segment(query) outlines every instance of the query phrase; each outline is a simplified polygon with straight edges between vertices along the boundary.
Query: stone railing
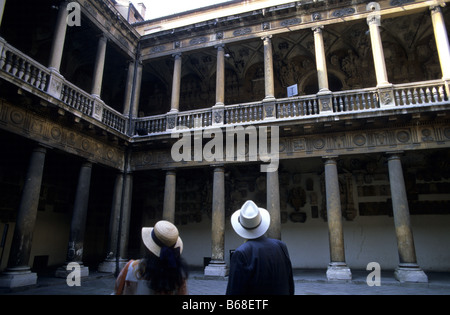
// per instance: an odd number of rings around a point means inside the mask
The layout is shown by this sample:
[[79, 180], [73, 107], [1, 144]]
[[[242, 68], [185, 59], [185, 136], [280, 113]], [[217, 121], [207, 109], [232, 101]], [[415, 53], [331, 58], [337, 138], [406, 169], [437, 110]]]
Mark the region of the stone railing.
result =
[[73, 109], [75, 114], [80, 113], [93, 118], [105, 125], [123, 134], [127, 133], [127, 117], [116, 111], [108, 106], [99, 98], [89, 94], [63, 78], [58, 72], [44, 66], [39, 63], [10, 45], [0, 38], [0, 75], [9, 81], [32, 93], [36, 91], [43, 92], [59, 100], [69, 107]]
[[[381, 88], [369, 88], [345, 91], [324, 93], [287, 98], [222, 106], [215, 106], [203, 109], [181, 112], [172, 112], [155, 116], [135, 118], [130, 122], [128, 118], [105, 104], [101, 99], [86, 92], [64, 79], [58, 72], [43, 66], [36, 61], [17, 50], [0, 38], [0, 76], [23, 89], [33, 93], [44, 93], [55, 98], [73, 110], [75, 115], [81, 114], [93, 118], [103, 125], [113, 129], [126, 136], [149, 136], [169, 133], [175, 129], [181, 127], [193, 130], [211, 127], [293, 121], [315, 117], [319, 117], [388, 110], [421, 106], [431, 106], [449, 103], [448, 92], [448, 82], [441, 80], [426, 81], [403, 84], [396, 84]], [[130, 124], [132, 132], [127, 132]]]
[[[134, 135], [143, 136], [167, 133], [178, 127], [188, 128], [193, 130], [201, 128], [264, 123], [281, 121], [298, 120], [314, 117], [330, 116], [344, 114], [363, 113], [387, 110], [394, 110], [398, 108], [438, 105], [450, 102], [446, 90], [446, 82], [442, 80], [427, 81], [403, 84], [397, 84], [381, 88], [369, 88], [328, 93], [324, 95], [315, 94], [289, 98], [277, 99], [271, 102], [255, 102], [214, 107], [192, 111], [170, 113], [162, 115], [139, 118], [135, 120], [135, 131]], [[323, 107], [323, 99], [327, 99], [329, 105], [325, 111]]]

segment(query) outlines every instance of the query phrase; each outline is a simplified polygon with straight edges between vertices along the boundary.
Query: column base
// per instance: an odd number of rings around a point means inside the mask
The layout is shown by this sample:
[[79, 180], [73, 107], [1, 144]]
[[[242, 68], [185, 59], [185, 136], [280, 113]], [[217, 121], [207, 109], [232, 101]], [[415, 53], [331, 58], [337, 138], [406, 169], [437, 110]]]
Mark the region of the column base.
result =
[[32, 272], [29, 267], [24, 268], [8, 268], [5, 272], [0, 275], [0, 287], [5, 288], [11, 288], [9, 289], [28, 286], [32, 286], [37, 284], [37, 274]]
[[352, 280], [352, 274], [350, 269], [346, 264], [345, 262], [331, 262], [328, 266], [328, 268], [326, 273], [328, 281], [348, 281]]
[[399, 264], [399, 265], [395, 270], [394, 275], [396, 279], [400, 282], [404, 283], [408, 282], [415, 283], [428, 283], [428, 278], [426, 274], [424, 272], [417, 264], [409, 263], [402, 263], [404, 264]]
[[[67, 270], [68, 263], [65, 263], [65, 264], [57, 269], [55, 273], [55, 277], [60, 278], [67, 278], [67, 276], [74, 270], [70, 268], [68, 269]], [[78, 262], [80, 266], [80, 277], [85, 277], [89, 276], [89, 269], [86, 265], [85, 267], [82, 262]]]
[[[105, 261], [99, 264], [98, 268], [98, 272], [111, 273], [115, 273], [116, 271], [116, 259], [106, 259]], [[128, 260], [120, 258], [119, 259], [119, 272], [122, 270], [128, 261]]]
[[228, 268], [225, 262], [223, 261], [211, 261], [208, 266], [206, 266], [204, 270], [204, 274], [205, 276], [214, 277], [226, 277], [228, 274]]

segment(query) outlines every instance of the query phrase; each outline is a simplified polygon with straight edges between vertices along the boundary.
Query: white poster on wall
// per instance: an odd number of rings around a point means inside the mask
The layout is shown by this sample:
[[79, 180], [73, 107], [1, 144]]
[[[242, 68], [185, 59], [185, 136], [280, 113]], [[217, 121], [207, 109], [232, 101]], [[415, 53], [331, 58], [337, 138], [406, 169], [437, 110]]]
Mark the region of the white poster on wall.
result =
[[290, 97], [298, 95], [298, 89], [297, 84], [293, 84], [295, 85], [288, 86], [287, 89], [287, 96]]

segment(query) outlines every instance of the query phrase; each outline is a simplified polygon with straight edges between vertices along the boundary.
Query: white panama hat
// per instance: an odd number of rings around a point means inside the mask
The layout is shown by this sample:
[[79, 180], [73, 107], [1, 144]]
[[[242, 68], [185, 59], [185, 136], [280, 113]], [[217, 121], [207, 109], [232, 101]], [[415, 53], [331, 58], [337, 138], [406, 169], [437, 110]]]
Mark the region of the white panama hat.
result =
[[183, 249], [183, 243], [179, 235], [178, 229], [170, 221], [161, 220], [156, 223], [154, 227], [146, 227], [142, 228], [142, 239], [146, 247], [153, 253], [158, 257], [160, 256], [161, 248], [163, 246], [178, 248], [180, 248], [180, 254]]
[[240, 210], [235, 211], [231, 217], [231, 223], [236, 233], [240, 236], [246, 239], [255, 239], [265, 234], [269, 227], [270, 223], [270, 214], [266, 209], [260, 208], [252, 201], [248, 199], [244, 204]]

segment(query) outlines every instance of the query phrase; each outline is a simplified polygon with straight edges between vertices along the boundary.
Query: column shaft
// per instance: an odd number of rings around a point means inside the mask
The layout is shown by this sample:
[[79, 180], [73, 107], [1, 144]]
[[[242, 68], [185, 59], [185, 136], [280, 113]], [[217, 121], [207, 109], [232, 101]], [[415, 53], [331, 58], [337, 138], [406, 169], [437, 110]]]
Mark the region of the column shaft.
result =
[[267, 234], [268, 237], [281, 240], [281, 223], [280, 206], [280, 202], [279, 183], [278, 170], [270, 172], [266, 172], [267, 180], [267, 210], [269, 211], [271, 219], [270, 225]]
[[315, 52], [316, 64], [318, 80], [319, 92], [329, 91], [327, 71], [325, 52], [322, 29], [323, 29], [323, 26], [313, 27], [314, 34]]
[[142, 76], [143, 66], [141, 62], [139, 62], [135, 71], [137, 71], [136, 75], [135, 86], [133, 87], [134, 91], [134, 96], [132, 99], [132, 104], [129, 106], [132, 106], [131, 112], [131, 116], [134, 118], [138, 117], [138, 113], [140, 97], [141, 88]]
[[82, 262], [82, 258], [84, 243], [84, 237], [89, 197], [90, 186], [92, 166], [92, 162], [85, 162], [81, 165], [78, 181], [71, 224], [70, 238], [69, 243], [69, 248], [67, 256], [67, 262]]
[[214, 105], [219, 106], [224, 105], [225, 100], [225, 58], [224, 47], [225, 46], [221, 45], [217, 47], [217, 59], [216, 80], [216, 104]]
[[274, 86], [274, 81], [273, 60], [273, 56], [271, 38], [271, 34], [270, 36], [266, 36], [262, 38], [264, 42], [264, 62], [265, 84], [265, 99], [274, 99], [275, 95]]
[[176, 187], [176, 172], [173, 170], [168, 170], [166, 173], [165, 186], [164, 195], [163, 216], [163, 220], [169, 221], [173, 223], [175, 222], [175, 209]]
[[328, 159], [325, 163], [325, 181], [326, 189], [327, 211], [327, 218], [329, 231], [330, 251], [331, 262], [344, 262], [345, 260], [344, 244], [342, 222], [341, 208], [339, 184], [336, 160], [332, 159]]
[[0, 26], [1, 28], [1, 24], [4, 11], [6, 0], [0, 0]]
[[393, 155], [388, 158], [388, 165], [393, 209], [395, 226], [396, 232], [400, 263], [417, 263], [413, 237], [410, 222], [410, 217], [407, 197], [401, 162], [399, 155]]
[[448, 81], [450, 78], [450, 62], [449, 64], [450, 57], [449, 42], [447, 32], [443, 15], [440, 6], [435, 6], [430, 8], [433, 27], [435, 38], [436, 45], [439, 57], [443, 79]]
[[35, 226], [41, 186], [45, 159], [46, 153], [46, 149], [38, 145], [32, 152], [24, 186], [22, 191], [22, 195], [18, 211], [8, 263], [8, 270], [20, 270], [24, 269], [29, 270], [30, 257], [31, 251], [33, 233]]
[[120, 243], [119, 254], [121, 259], [126, 259], [128, 255], [129, 231], [131, 212], [132, 196], [133, 182], [133, 178], [132, 174], [125, 174], [124, 177], [124, 189], [122, 205], [122, 212], [120, 226]]
[[67, 17], [68, 13], [67, 8], [67, 1], [61, 1], [59, 5], [59, 9], [55, 29], [50, 55], [49, 68], [58, 72], [60, 69], [63, 51], [66, 33], [67, 23]]
[[426, 275], [420, 268], [417, 263], [413, 236], [410, 221], [410, 217], [406, 190], [400, 158], [399, 154], [393, 154], [389, 156], [388, 161], [389, 178], [390, 182], [392, 203], [397, 241], [399, 260], [400, 262], [395, 271], [395, 278], [401, 282], [428, 282], [428, 279]]
[[214, 169], [213, 186], [212, 216], [212, 260], [217, 261], [224, 262], [224, 253], [225, 249], [224, 244], [225, 222], [225, 184], [224, 167], [217, 167]]
[[225, 181], [224, 166], [215, 166], [214, 170], [213, 185], [212, 216], [211, 240], [212, 246], [212, 252], [211, 261], [207, 267], [206, 265], [204, 272], [205, 276], [224, 277], [228, 274], [228, 269], [224, 259], [225, 257]]
[[378, 87], [383, 86], [389, 86], [388, 78], [387, 73], [381, 37], [379, 28], [380, 24], [380, 16], [376, 14], [372, 14], [367, 18], [367, 22], [369, 26], [370, 35], [372, 51]]
[[173, 81], [172, 86], [171, 107], [171, 111], [174, 112], [178, 112], [179, 110], [180, 91], [181, 81], [181, 65], [182, 63], [181, 54], [177, 54], [175, 55], [174, 56], [174, 64]]
[[99, 39], [96, 57], [96, 59], [93, 77], [93, 83], [92, 90], [91, 94], [100, 98], [102, 86], [103, 77], [105, 60], [106, 52], [107, 40], [106, 36], [102, 35]]
[[127, 77], [124, 100], [123, 111], [122, 110], [123, 115], [128, 116], [130, 115], [130, 108], [133, 89], [133, 82], [135, 67], [134, 68], [135, 62], [133, 61], [129, 61], [128, 66]]
[[351, 280], [352, 274], [345, 261], [344, 238], [343, 233], [340, 194], [339, 187], [339, 183], [336, 160], [333, 158], [328, 158], [325, 162], [325, 182], [327, 206], [327, 215], [330, 249], [330, 263], [327, 270], [327, 276], [328, 280], [341, 280], [346, 281]]

